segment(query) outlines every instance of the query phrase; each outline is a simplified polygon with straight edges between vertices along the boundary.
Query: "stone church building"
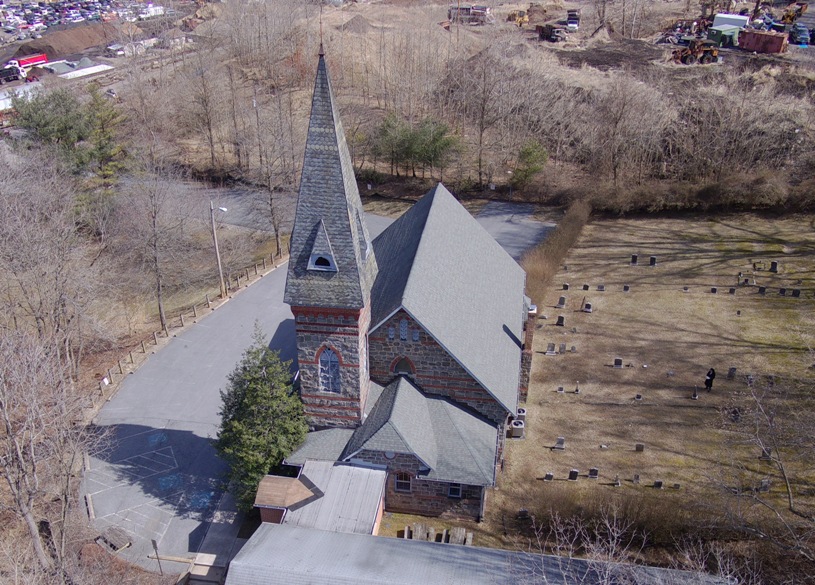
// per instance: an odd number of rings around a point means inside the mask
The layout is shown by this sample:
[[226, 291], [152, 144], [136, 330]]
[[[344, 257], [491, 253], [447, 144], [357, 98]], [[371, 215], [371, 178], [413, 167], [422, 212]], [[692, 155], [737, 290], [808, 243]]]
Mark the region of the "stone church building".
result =
[[286, 462], [299, 466], [309, 460], [338, 461], [387, 470], [385, 510], [433, 515], [482, 516], [488, 487], [493, 486], [500, 465], [508, 422], [516, 415], [519, 399], [525, 399], [531, 357], [532, 313], [524, 291], [526, 274], [441, 184], [436, 186], [374, 240], [368, 232], [348, 148], [333, 96], [325, 60], [321, 50], [316, 78], [300, 188], [292, 236], [285, 299], [294, 313], [302, 400], [312, 429], [305, 442]]

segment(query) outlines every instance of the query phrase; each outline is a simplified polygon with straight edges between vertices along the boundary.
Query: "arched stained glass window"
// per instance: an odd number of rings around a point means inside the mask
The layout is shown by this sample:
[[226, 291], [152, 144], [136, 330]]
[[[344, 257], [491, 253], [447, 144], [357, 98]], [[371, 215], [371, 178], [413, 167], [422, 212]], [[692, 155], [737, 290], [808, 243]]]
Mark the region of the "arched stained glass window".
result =
[[399, 326], [400, 336], [400, 341], [407, 341], [408, 337], [408, 322], [406, 319], [402, 319]]
[[341, 393], [340, 380], [340, 373], [338, 355], [332, 350], [326, 347], [320, 355], [319, 362], [319, 372], [320, 390], [324, 392]]

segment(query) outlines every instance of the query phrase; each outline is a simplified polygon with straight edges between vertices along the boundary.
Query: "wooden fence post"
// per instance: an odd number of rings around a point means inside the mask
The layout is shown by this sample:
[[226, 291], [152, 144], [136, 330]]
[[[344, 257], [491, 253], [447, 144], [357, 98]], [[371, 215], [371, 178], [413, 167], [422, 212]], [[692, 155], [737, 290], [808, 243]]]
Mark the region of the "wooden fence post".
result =
[[130, 361], [130, 363], [133, 364], [135, 363], [134, 360], [133, 352], [131, 350], [129, 353]]
[[185, 325], [183, 312], [180, 316], [181, 325], [182, 329]]
[[211, 302], [207, 292], [206, 296], [205, 294], [206, 303], [208, 308], [211, 308]]
[[198, 317], [196, 305], [194, 305], [192, 306], [194, 317], [195, 318], [197, 318]]
[[142, 339], [141, 343], [142, 353], [146, 354], [146, 348], [145, 343]]
[[154, 341], [155, 345], [158, 345], [158, 334], [157, 332], [153, 332]]
[[117, 361], [119, 372], [119, 374], [123, 374], [123, 369], [122, 364], [120, 359], [117, 360]]
[[263, 270], [265, 271], [267, 267], [266, 260], [265, 256], [264, 258], [263, 256]]

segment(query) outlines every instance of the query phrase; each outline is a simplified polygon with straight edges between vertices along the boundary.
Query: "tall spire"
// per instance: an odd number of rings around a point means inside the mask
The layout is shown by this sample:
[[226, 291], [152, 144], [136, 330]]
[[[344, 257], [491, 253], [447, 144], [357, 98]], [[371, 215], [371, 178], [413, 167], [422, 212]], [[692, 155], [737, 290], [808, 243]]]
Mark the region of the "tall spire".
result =
[[371, 286], [376, 275], [377, 267], [364, 218], [361, 202], [343, 129], [335, 103], [321, 44], [295, 220], [291, 237], [290, 258], [285, 295], [285, 302], [295, 306], [361, 309], [369, 304]]

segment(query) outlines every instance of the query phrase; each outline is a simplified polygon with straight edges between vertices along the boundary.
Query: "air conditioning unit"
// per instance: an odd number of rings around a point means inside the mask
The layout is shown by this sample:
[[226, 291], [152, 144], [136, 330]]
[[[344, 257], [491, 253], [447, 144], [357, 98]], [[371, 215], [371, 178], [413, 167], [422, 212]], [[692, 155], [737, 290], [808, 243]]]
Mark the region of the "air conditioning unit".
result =
[[519, 420], [515, 419], [517, 420], [512, 421], [510, 434], [511, 438], [519, 439], [524, 437], [525, 423], [523, 420]]
[[518, 408], [516, 416], [516, 420], [520, 421], [525, 422], [526, 416], [527, 413], [525, 408]]

